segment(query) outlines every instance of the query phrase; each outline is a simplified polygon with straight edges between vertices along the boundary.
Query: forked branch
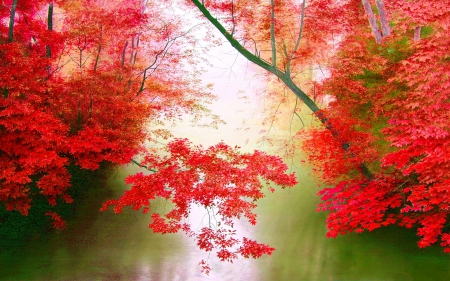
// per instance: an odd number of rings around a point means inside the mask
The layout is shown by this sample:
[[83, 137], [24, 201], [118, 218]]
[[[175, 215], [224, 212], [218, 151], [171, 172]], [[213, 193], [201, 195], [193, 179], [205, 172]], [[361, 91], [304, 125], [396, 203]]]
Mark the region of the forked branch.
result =
[[[336, 139], [340, 139], [339, 133], [336, 129], [323, 114], [319, 112], [321, 110], [316, 103], [303, 91], [299, 88], [291, 78], [289, 74], [281, 70], [275, 65], [271, 64], [257, 56], [248, 50], [233, 37], [217, 19], [213, 17], [206, 7], [198, 0], [192, 0], [192, 1], [207, 19], [227, 40], [235, 49], [247, 59], [257, 65], [275, 75], [314, 113], [315, 113], [321, 122], [331, 133]], [[371, 179], [372, 175], [363, 162], [358, 167], [360, 171], [367, 179]], [[350, 145], [347, 143], [342, 143], [341, 146], [345, 151], [349, 151]]]

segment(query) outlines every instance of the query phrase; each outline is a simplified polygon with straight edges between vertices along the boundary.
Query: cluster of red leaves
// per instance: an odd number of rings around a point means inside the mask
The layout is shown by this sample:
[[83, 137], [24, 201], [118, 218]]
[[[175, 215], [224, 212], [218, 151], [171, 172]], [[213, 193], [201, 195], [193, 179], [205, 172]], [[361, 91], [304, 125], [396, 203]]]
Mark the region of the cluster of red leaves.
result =
[[64, 136], [68, 132], [68, 127], [55, 117], [52, 113], [41, 109], [46, 100], [45, 86], [43, 82], [45, 76], [46, 60], [34, 55], [32, 49], [29, 57], [24, 57], [25, 48], [18, 43], [0, 44], [2, 60], [0, 86], [5, 94], [0, 100], [0, 141], [2, 145], [0, 149], [0, 181], [1, 191], [0, 200], [6, 203], [7, 210], [16, 209], [25, 215], [28, 211], [31, 201], [28, 195], [27, 184], [31, 183], [31, 177], [41, 173], [41, 178], [37, 183], [43, 194], [48, 195], [50, 203], [54, 205], [56, 197], [63, 194], [68, 186], [70, 177], [64, 167], [68, 164], [68, 160], [57, 153], [65, 147], [67, 142]]
[[402, 197], [398, 194], [391, 192], [392, 183], [386, 179], [385, 180], [369, 181], [342, 181], [336, 186], [332, 188], [326, 188], [319, 192], [319, 194], [324, 202], [319, 205], [318, 211], [331, 211], [327, 220], [327, 224], [329, 229], [327, 236], [335, 238], [338, 234], [343, 234], [354, 231], [359, 233], [366, 229], [370, 231], [380, 227], [395, 223], [397, 222], [392, 214], [388, 215], [386, 213], [389, 209], [399, 207], [402, 202]]
[[[374, 39], [367, 36], [368, 26], [354, 25], [352, 32], [341, 32], [342, 39], [336, 54], [329, 66], [332, 76], [323, 82], [323, 94], [332, 96], [332, 100], [324, 114], [330, 116], [331, 125], [338, 127], [339, 135], [332, 136], [333, 132], [316, 129], [311, 131], [304, 145], [311, 153], [310, 157], [326, 183], [336, 185], [320, 192], [323, 201], [317, 210], [330, 212], [327, 222], [330, 237], [351, 232], [371, 231], [379, 227], [394, 224], [417, 230], [417, 235], [421, 237], [418, 243], [419, 247], [429, 246], [439, 241], [446, 252], [450, 252], [448, 217], [450, 210], [449, 178], [450, 172], [450, 128], [448, 124], [450, 104], [450, 71], [448, 27], [450, 23], [448, 9], [441, 8], [443, 4], [435, 1], [385, 1], [393, 28], [393, 34], [385, 38], [380, 45], [375, 44]], [[413, 30], [420, 26], [428, 30], [419, 41], [413, 39]], [[361, 173], [356, 172], [362, 162], [371, 171], [371, 178], [364, 178]], [[347, 14], [364, 17], [363, 11], [359, 8]], [[348, 145], [348, 150], [344, 151], [339, 137]]]
[[[329, 126], [333, 126], [332, 131], [320, 129], [315, 129], [300, 133], [297, 137], [302, 138], [302, 148], [308, 152], [309, 162], [315, 165], [313, 169], [319, 175], [325, 184], [332, 185], [337, 184], [343, 180], [356, 179], [361, 179], [363, 175], [360, 170], [360, 164], [364, 162], [376, 161], [379, 155], [377, 151], [373, 148], [374, 138], [367, 130], [367, 124], [363, 123], [356, 119], [343, 118], [338, 115], [334, 117], [334, 112], [323, 110], [317, 114], [326, 114]], [[348, 113], [347, 110], [339, 114]]]
[[[141, 164], [154, 170], [151, 174], [145, 175], [141, 173], [127, 177], [126, 182], [132, 185], [130, 190], [126, 191], [119, 199], [106, 201], [101, 210], [105, 210], [112, 205], [116, 213], [120, 213], [124, 207], [130, 206], [135, 210], [142, 209], [145, 214], [151, 211], [151, 200], [158, 198], [164, 198], [173, 205], [171, 211], [165, 214], [159, 214], [153, 209], [149, 226], [156, 233], [174, 233], [181, 230], [195, 239], [199, 248], [209, 252], [216, 250], [217, 257], [222, 261], [232, 261], [240, 256], [258, 258], [264, 254], [270, 254], [275, 249], [247, 238], [238, 239], [233, 229], [234, 219], [245, 218], [252, 224], [256, 224], [256, 214], [252, 212], [256, 206], [256, 201], [264, 197], [263, 189], [265, 185], [271, 190], [269, 183], [273, 183], [282, 187], [290, 187], [296, 184], [295, 174], [286, 174], [287, 167], [279, 157], [271, 156], [259, 151], [248, 154], [238, 152], [238, 148], [233, 148], [221, 143], [205, 149], [199, 146], [193, 146], [185, 139], [177, 139], [168, 144], [167, 148], [168, 156], [146, 156]], [[184, 222], [189, 216], [190, 211], [193, 204], [207, 209], [209, 224], [199, 229], [192, 229], [190, 225]]]

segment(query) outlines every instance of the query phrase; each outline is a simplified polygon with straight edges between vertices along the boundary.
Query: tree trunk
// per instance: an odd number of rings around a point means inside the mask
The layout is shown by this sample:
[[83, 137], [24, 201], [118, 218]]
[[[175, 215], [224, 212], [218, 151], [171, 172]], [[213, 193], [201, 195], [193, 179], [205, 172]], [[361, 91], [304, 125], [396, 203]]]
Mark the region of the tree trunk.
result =
[[377, 43], [380, 43], [382, 38], [382, 35], [379, 29], [378, 24], [377, 22], [371, 6], [371, 5], [368, 0], [362, 0], [362, 2], [365, 12], [368, 17], [369, 23], [371, 27], [373, 34], [374, 32], [375, 39]]
[[390, 34], [390, 26], [387, 17], [386, 9], [383, 1], [381, 0], [376, 0], [376, 5], [378, 9], [378, 12], [380, 17], [380, 21], [382, 29], [382, 34], [384, 38]]
[[16, 10], [18, 0], [14, 0], [12, 4], [10, 16], [9, 28], [8, 39], [8, 43], [11, 43], [13, 40], [13, 36], [14, 22]]
[[421, 38], [421, 32], [422, 26], [419, 26], [415, 28], [414, 33], [414, 41], [419, 41]]

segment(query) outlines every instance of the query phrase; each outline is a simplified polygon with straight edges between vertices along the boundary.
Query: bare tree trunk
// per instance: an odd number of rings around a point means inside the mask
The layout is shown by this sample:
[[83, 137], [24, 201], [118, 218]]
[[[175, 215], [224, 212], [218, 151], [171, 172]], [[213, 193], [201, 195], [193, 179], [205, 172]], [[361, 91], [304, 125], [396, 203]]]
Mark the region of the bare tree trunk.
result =
[[[49, 3], [48, 12], [48, 30], [51, 31], [53, 30], [53, 2], [51, 2]], [[51, 57], [51, 49], [49, 44], [47, 44], [46, 47], [46, 57], [49, 58]], [[51, 66], [50, 63], [47, 67], [47, 71], [49, 77], [51, 73]]]
[[422, 26], [419, 26], [415, 28], [414, 33], [414, 41], [419, 41], [421, 38], [421, 32]]
[[381, 0], [376, 0], [376, 5], [378, 9], [378, 13], [379, 13], [382, 30], [382, 34], [384, 38], [390, 34], [390, 26], [387, 17], [386, 9], [383, 1]]
[[[8, 43], [12, 43], [13, 39], [14, 22], [16, 11], [17, 4], [18, 0], [14, 0], [12, 4], [10, 15], [9, 27], [8, 34]], [[3, 96], [5, 99], [9, 97], [8, 96], [9, 92], [7, 87], [4, 87], [3, 90]]]
[[9, 27], [8, 39], [8, 43], [11, 43], [13, 40], [13, 36], [14, 22], [16, 10], [17, 5], [18, 1], [19, 0], [14, 0], [12, 4], [10, 16]]
[[371, 27], [373, 34], [374, 32], [375, 39], [377, 43], [380, 43], [382, 38], [382, 35], [380, 31], [374, 14], [372, 9], [371, 5], [368, 0], [362, 0], [362, 2], [365, 12], [368, 17], [369, 23]]
[[[48, 30], [51, 31], [53, 30], [53, 2], [51, 2], [49, 3], [48, 12]], [[49, 58], [51, 57], [51, 50], [49, 45], [47, 43], [46, 48], [46, 57]]]

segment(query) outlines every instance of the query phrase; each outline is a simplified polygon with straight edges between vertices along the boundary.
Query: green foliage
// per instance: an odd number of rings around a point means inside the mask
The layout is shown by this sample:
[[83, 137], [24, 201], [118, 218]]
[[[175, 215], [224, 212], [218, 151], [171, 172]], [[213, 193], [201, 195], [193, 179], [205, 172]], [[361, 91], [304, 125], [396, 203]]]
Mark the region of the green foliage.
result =
[[379, 55], [387, 59], [392, 63], [396, 63], [404, 60], [409, 57], [412, 53], [410, 46], [410, 37], [404, 36], [399, 39], [387, 42], [383, 45], [378, 45], [377, 47]]
[[375, 71], [368, 69], [363, 69], [364, 73], [355, 76], [355, 80], [360, 80], [364, 81], [364, 86], [367, 88], [376, 88], [376, 87], [380, 85], [378, 84], [385, 83], [385, 80], [381, 74]]
[[423, 26], [421, 29], [421, 38], [425, 38], [433, 34], [434, 28], [431, 26]]

